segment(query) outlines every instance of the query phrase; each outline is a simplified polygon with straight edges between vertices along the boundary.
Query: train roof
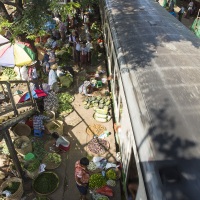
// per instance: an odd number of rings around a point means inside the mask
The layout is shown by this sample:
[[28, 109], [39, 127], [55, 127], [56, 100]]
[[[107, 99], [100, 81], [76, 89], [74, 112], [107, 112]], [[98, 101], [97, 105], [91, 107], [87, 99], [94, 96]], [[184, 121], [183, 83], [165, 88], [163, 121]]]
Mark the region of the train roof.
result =
[[[108, 15], [113, 32], [113, 38], [119, 58], [119, 52], [123, 53], [123, 60], [126, 66], [120, 69], [122, 77], [128, 72], [132, 85], [123, 81], [125, 88], [132, 87], [139, 106], [140, 116], [144, 129], [144, 133], [137, 133], [137, 126], [134, 130], [138, 151], [149, 140], [152, 155], [148, 155], [147, 159], [143, 159], [140, 152], [140, 157], [146, 171], [148, 171], [145, 162], [155, 167], [160, 176], [159, 188], [162, 185], [162, 199], [198, 200], [200, 193], [200, 91], [200, 41], [196, 36], [174, 17], [170, 14], [156, 2], [152, 0], [106, 0], [107, 10]], [[151, 196], [151, 199], [158, 199]], [[125, 96], [129, 97], [128, 92]], [[129, 101], [130, 106], [132, 101]]]

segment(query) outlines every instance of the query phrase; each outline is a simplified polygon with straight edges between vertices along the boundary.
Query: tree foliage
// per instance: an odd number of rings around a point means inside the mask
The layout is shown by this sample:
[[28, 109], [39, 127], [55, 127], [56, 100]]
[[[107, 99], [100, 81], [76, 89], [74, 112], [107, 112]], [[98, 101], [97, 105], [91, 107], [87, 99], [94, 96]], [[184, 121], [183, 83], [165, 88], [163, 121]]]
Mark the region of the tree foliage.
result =
[[74, 16], [75, 12], [74, 11], [79, 8], [80, 8], [80, 4], [77, 2], [70, 2], [66, 4], [59, 4], [59, 0], [52, 0], [50, 4], [50, 10], [55, 13], [59, 13], [61, 17], [62, 22], [63, 21], [66, 21], [66, 17], [67, 15]]
[[88, 8], [89, 7], [90, 7], [95, 4], [99, 5], [97, 4], [99, 4], [99, 0], [81, 0], [80, 2], [81, 6], [84, 10]]
[[[12, 37], [15, 38], [19, 35], [24, 35], [28, 38], [34, 40], [37, 36], [41, 36], [45, 34], [44, 26], [46, 22], [52, 20], [51, 13], [58, 13], [61, 15], [61, 19], [64, 21], [66, 20], [66, 16], [69, 15], [73, 16], [75, 12], [74, 13], [75, 9], [80, 8], [80, 4], [76, 2], [70, 2], [66, 4], [59, 4], [59, 0], [26, 0], [26, 4], [22, 4], [22, 0], [15, 0], [15, 2], [8, 1], [4, 0], [0, 1], [0, 32], [1, 32], [3, 28], [6, 28], [12, 33]], [[8, 5], [13, 7], [13, 13], [15, 14], [14, 17], [9, 13], [8, 12], [7, 7], [4, 5]]]

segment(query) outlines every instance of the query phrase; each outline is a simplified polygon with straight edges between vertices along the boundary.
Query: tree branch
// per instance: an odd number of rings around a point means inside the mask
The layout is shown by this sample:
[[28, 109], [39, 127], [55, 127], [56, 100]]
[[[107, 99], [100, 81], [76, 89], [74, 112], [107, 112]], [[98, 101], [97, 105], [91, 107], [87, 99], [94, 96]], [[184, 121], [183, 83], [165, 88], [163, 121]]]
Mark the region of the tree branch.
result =
[[3, 2], [1, 0], [0, 3], [0, 12], [1, 16], [8, 20], [10, 23], [12, 20], [8, 12], [7, 11], [7, 10]]
[[15, 7], [16, 7], [17, 10], [21, 13], [22, 13], [23, 9], [22, 7], [15, 3], [5, 0], [1, 0], [2, 3], [8, 5]]

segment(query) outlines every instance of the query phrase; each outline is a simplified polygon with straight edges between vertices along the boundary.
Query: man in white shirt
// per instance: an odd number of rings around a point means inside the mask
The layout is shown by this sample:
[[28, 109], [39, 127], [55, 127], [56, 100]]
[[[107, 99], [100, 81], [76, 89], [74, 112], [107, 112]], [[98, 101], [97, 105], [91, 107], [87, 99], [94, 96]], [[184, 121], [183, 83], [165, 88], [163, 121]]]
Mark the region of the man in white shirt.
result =
[[75, 55], [74, 59], [75, 65], [76, 63], [79, 67], [80, 65], [80, 59], [81, 45], [78, 37], [76, 37], [76, 42], [74, 43]]
[[91, 63], [91, 51], [93, 48], [93, 46], [91, 42], [91, 38], [90, 40], [89, 38], [86, 44], [87, 52], [88, 52], [87, 57], [87, 61], [90, 65]]

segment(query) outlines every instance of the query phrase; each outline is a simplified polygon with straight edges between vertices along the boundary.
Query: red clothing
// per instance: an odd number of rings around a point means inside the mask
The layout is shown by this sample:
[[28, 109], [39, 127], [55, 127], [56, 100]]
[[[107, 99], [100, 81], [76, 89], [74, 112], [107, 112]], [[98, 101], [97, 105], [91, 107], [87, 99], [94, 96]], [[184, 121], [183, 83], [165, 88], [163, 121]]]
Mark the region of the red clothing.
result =
[[59, 147], [60, 150], [64, 151], [68, 151], [70, 149], [70, 145], [66, 147], [60, 144]]
[[80, 185], [77, 181], [78, 178], [80, 178], [81, 182], [84, 183], [88, 183], [89, 181], [89, 173], [80, 165], [80, 161], [77, 161], [75, 164], [75, 179], [77, 184]]

